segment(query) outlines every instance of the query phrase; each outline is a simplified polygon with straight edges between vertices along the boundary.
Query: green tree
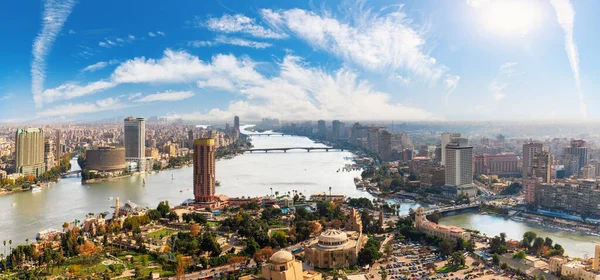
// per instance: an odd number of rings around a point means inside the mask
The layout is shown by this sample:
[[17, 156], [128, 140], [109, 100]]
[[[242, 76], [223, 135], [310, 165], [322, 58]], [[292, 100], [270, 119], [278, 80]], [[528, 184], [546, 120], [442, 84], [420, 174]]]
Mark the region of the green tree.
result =
[[445, 239], [442, 240], [442, 241], [438, 243], [439, 251], [440, 249], [440, 254], [443, 256], [449, 256], [451, 253], [452, 255], [453, 250], [455, 247], [455, 243], [449, 240]]
[[492, 264], [495, 265], [499, 265], [500, 261], [499, 259], [499, 255], [496, 253], [494, 253], [492, 257]]

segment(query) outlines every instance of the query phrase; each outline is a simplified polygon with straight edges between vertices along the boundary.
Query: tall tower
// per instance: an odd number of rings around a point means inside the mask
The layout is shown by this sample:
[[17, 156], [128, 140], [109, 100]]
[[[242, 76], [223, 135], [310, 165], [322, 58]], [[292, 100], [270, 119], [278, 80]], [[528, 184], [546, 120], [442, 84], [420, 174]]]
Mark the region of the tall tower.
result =
[[544, 151], [534, 153], [533, 159], [531, 165], [533, 175], [537, 177], [542, 177], [545, 184], [546, 183], [551, 183], [551, 172], [552, 156], [550, 152]]
[[327, 135], [327, 131], [326, 124], [324, 120], [319, 120], [318, 123], [318, 135], [321, 139], [325, 139]]
[[194, 140], [193, 170], [194, 190], [194, 197], [197, 202], [211, 202], [215, 200], [214, 193], [215, 195], [215, 156], [214, 139], [210, 138], [203, 138]]
[[456, 138], [460, 137], [462, 135], [459, 133], [455, 133], [445, 132], [441, 134], [441, 161], [441, 165], [445, 165], [446, 163], [446, 145], [447, 145], [452, 142], [453, 139]]
[[523, 145], [523, 155], [522, 174], [522, 178], [526, 178], [531, 176], [534, 175], [533, 171], [533, 167], [534, 155], [543, 151], [543, 144], [541, 143], [535, 142], [531, 142]]
[[16, 133], [16, 160], [15, 169], [17, 173], [20, 173], [26, 176], [31, 175], [36, 177], [40, 175], [44, 172], [44, 134], [42, 128], [29, 128], [25, 129], [18, 129]]
[[124, 120], [124, 139], [125, 153], [126, 161], [131, 162], [137, 162], [137, 171], [144, 172], [145, 170], [145, 118], [137, 118], [129, 117]]
[[61, 137], [61, 133], [60, 129], [57, 129], [56, 132], [55, 139], [55, 143], [56, 147], [55, 150], [55, 154], [56, 166], [60, 167], [60, 163], [62, 155]]
[[467, 145], [467, 139], [463, 138], [456, 138], [445, 147], [446, 159], [445, 177], [446, 185], [459, 186], [473, 183], [473, 147]]
[[338, 120], [333, 120], [332, 123], [332, 138], [335, 140], [339, 139], [340, 137], [341, 122]]
[[234, 116], [234, 122], [233, 135], [235, 140], [237, 140], [239, 138], [240, 128], [240, 121], [239, 116]]

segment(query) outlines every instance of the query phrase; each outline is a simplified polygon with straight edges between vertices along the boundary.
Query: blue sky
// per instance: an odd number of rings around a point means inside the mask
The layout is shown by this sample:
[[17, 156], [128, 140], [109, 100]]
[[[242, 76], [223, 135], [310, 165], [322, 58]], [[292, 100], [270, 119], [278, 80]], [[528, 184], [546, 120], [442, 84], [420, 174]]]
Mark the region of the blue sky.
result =
[[593, 12], [600, 10], [599, 1], [542, 0], [360, 1], [209, 1], [97, 1], [49, 0], [45, 1], [3, 1], [0, 5], [0, 35], [3, 39], [0, 55], [0, 120], [4, 122], [42, 122], [103, 119], [118, 116], [165, 116], [187, 120], [218, 121], [229, 120], [237, 114], [247, 121], [270, 117], [283, 119], [402, 120], [593, 120], [600, 118], [598, 90], [599, 34], [596, 29], [600, 20]]

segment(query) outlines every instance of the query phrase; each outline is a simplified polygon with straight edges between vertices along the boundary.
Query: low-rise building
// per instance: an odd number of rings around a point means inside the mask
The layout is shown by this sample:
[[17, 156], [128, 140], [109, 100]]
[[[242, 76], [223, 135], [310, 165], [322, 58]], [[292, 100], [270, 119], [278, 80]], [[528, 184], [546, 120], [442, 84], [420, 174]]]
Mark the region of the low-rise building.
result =
[[461, 238], [464, 240], [470, 240], [470, 233], [459, 227], [442, 225], [431, 222], [427, 220], [423, 207], [418, 207], [416, 211], [415, 222], [415, 227], [420, 231], [437, 237], [446, 239], [451, 240], [455, 240]]

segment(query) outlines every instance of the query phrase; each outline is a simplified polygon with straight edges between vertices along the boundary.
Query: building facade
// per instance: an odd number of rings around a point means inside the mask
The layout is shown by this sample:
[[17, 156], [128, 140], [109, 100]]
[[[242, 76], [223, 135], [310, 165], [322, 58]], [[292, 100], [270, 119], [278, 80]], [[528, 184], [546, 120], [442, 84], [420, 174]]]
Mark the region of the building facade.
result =
[[570, 182], [550, 184], [544, 183], [537, 183], [535, 189], [535, 205], [541, 208], [561, 212], [565, 212], [580, 215], [586, 213], [594, 217], [600, 217], [600, 190], [595, 180], [580, 180], [574, 182]]
[[31, 175], [36, 177], [45, 172], [44, 151], [45, 146], [44, 139], [44, 131], [40, 128], [29, 128], [25, 129], [18, 129], [16, 133], [16, 154], [15, 171], [26, 176]]
[[452, 140], [454, 141], [446, 145], [445, 150], [446, 161], [445, 175], [446, 185], [453, 186], [469, 185], [473, 183], [473, 147], [467, 145], [467, 139], [461, 138]]
[[[302, 262], [295, 260], [293, 255], [289, 252], [281, 250], [273, 254], [269, 259], [269, 261], [262, 266], [262, 278], [268, 280], [322, 280], [322, 274], [311, 270], [303, 271]], [[245, 279], [258, 279], [256, 278], [242, 278]]]
[[530, 142], [523, 145], [522, 168], [522, 178], [526, 178], [534, 175], [533, 170], [533, 159], [535, 154], [543, 151], [543, 144], [538, 142]]
[[124, 137], [125, 157], [128, 162], [135, 164], [135, 170], [131, 171], [137, 171], [142, 172], [146, 171], [145, 148], [145, 118], [137, 118], [129, 117], [124, 120]]
[[122, 171], [126, 168], [125, 153], [125, 149], [121, 147], [98, 147], [97, 149], [87, 150], [86, 153], [86, 170], [94, 170], [100, 172], [113, 172]]
[[441, 134], [441, 147], [442, 151], [441, 156], [441, 164], [444, 165], [446, 164], [446, 145], [448, 145], [452, 140], [452, 139], [460, 137], [462, 135], [459, 133], [455, 133], [445, 132]]
[[456, 240], [460, 238], [467, 241], [471, 239], [470, 233], [459, 227], [453, 226], [447, 226], [434, 223], [427, 220], [423, 207], [418, 207], [415, 214], [415, 227], [420, 231], [427, 234], [430, 234], [437, 237], [446, 239], [451, 240]]
[[210, 138], [203, 138], [194, 140], [193, 170], [194, 180], [194, 197], [196, 202], [211, 202], [215, 201], [215, 152], [214, 139]]
[[550, 152], [544, 151], [534, 153], [532, 164], [532, 168], [533, 176], [543, 179], [541, 180], [546, 183], [551, 183], [552, 160], [552, 156]]

